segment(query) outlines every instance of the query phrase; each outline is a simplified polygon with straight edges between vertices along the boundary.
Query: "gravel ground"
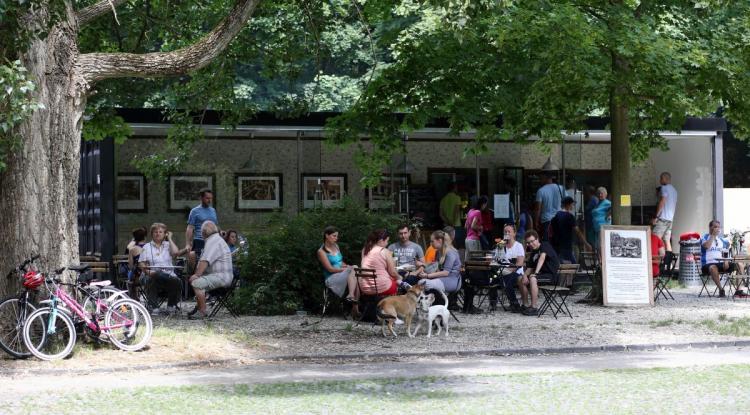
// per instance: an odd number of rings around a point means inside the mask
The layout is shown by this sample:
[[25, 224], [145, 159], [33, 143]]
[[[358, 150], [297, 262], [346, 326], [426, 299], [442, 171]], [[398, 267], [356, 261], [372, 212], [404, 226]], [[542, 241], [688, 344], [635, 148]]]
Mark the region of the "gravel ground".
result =
[[406, 337], [404, 328], [399, 328], [399, 338], [383, 338], [379, 328], [367, 323], [356, 325], [339, 317], [327, 317], [317, 325], [318, 316], [285, 316], [263, 317], [249, 316], [233, 319], [228, 314], [209, 322], [193, 321], [181, 317], [155, 318], [156, 330], [149, 349], [135, 353], [120, 352], [105, 345], [98, 347], [79, 344], [73, 357], [62, 361], [46, 363], [32, 359], [21, 361], [0, 357], [0, 370], [19, 370], [47, 368], [84, 369], [90, 367], [120, 367], [145, 366], [194, 361], [205, 362], [213, 360], [237, 359], [244, 363], [283, 356], [355, 354], [368, 353], [443, 352], [500, 349], [515, 349], [549, 347], [568, 347], [637, 344], [663, 344], [747, 339], [750, 334], [742, 331], [721, 335], [714, 325], [750, 316], [750, 300], [738, 300], [697, 297], [698, 288], [672, 290], [677, 301], [659, 301], [655, 307], [631, 308], [614, 308], [575, 304], [583, 295], [572, 297], [568, 302], [574, 318], [561, 317], [557, 321], [550, 315], [529, 317], [502, 311], [477, 315], [456, 314], [461, 323], [450, 321], [450, 337], [426, 337], [425, 329], [415, 338]]

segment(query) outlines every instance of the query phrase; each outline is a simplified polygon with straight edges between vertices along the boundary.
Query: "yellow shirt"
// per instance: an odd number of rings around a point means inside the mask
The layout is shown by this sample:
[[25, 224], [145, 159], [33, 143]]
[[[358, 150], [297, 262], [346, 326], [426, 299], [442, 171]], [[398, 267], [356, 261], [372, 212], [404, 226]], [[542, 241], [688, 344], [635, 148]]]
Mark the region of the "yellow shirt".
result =
[[449, 219], [449, 223], [445, 224], [455, 227], [461, 227], [461, 220], [460, 215], [461, 211], [460, 207], [461, 203], [461, 197], [457, 194], [453, 192], [450, 192], [441, 199], [440, 206], [440, 211]]

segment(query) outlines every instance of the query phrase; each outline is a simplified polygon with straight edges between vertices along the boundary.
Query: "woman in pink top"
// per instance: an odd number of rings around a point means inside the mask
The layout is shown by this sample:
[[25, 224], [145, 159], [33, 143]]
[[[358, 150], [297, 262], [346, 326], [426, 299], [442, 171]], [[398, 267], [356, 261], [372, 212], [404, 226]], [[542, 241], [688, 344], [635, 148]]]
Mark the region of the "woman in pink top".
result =
[[488, 201], [487, 196], [480, 196], [475, 201], [470, 211], [468, 212], [465, 226], [467, 234], [465, 244], [465, 260], [468, 260], [471, 251], [482, 251], [480, 237], [483, 231], [482, 215], [481, 211], [486, 208]]
[[397, 293], [398, 286], [401, 282], [401, 278], [395, 268], [395, 263], [391, 252], [386, 247], [389, 241], [389, 231], [380, 229], [372, 232], [368, 235], [365, 245], [362, 251], [362, 258], [361, 267], [365, 269], [374, 269], [376, 274], [376, 279], [374, 283], [371, 279], [363, 279], [360, 283], [361, 293], [367, 295], [393, 295]]

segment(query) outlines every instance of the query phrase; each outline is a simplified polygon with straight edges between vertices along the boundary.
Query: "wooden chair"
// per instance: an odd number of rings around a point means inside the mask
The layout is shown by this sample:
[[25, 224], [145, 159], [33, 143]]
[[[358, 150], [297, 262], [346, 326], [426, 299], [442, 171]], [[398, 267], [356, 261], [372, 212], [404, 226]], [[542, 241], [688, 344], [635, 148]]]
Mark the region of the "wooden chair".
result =
[[539, 310], [538, 317], [542, 316], [547, 310], [551, 310], [554, 318], [557, 319], [557, 314], [562, 313], [568, 315], [572, 320], [572, 316], [566, 304], [566, 300], [570, 293], [570, 288], [579, 266], [576, 264], [560, 264], [557, 275], [557, 283], [553, 285], [545, 285], [539, 286], [539, 291], [543, 294], [545, 298], [543, 303]]

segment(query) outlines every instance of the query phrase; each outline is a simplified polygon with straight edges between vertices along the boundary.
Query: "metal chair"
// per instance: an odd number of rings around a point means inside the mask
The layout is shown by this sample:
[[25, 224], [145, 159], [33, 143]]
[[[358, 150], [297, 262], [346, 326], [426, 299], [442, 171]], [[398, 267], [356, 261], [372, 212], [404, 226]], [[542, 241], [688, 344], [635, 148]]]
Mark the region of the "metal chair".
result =
[[231, 298], [238, 284], [240, 279], [235, 277], [229, 287], [221, 287], [207, 292], [211, 299], [209, 306], [213, 302], [211, 309], [208, 314], [208, 318], [213, 318], [222, 308], [226, 308], [232, 317], [237, 318], [239, 317], [238, 313], [233, 307], [231, 303]]
[[[357, 324], [362, 321], [366, 321], [374, 323], [377, 321], [376, 314], [377, 305], [381, 300], [387, 296], [378, 292], [376, 271], [374, 269], [360, 268], [355, 268], [355, 274], [360, 295], [359, 300], [359, 304], [361, 307], [359, 311], [360, 315], [357, 320]], [[363, 281], [371, 280], [371, 284], [375, 289], [375, 294], [363, 294]]]
[[570, 287], [578, 269], [578, 264], [560, 264], [557, 275], [557, 282], [553, 285], [545, 285], [539, 286], [539, 291], [544, 295], [545, 299], [538, 312], [538, 317], [541, 317], [547, 310], [551, 310], [554, 318], [557, 319], [557, 315], [561, 313], [568, 316], [572, 319], [572, 315], [566, 304], [566, 300], [570, 293]]
[[672, 251], [666, 252], [659, 265], [659, 271], [658, 275], [654, 276], [654, 301], [658, 301], [660, 295], [666, 300], [670, 299], [675, 300], [668, 287], [669, 280], [671, 281], [674, 269], [676, 265], [677, 258]]

